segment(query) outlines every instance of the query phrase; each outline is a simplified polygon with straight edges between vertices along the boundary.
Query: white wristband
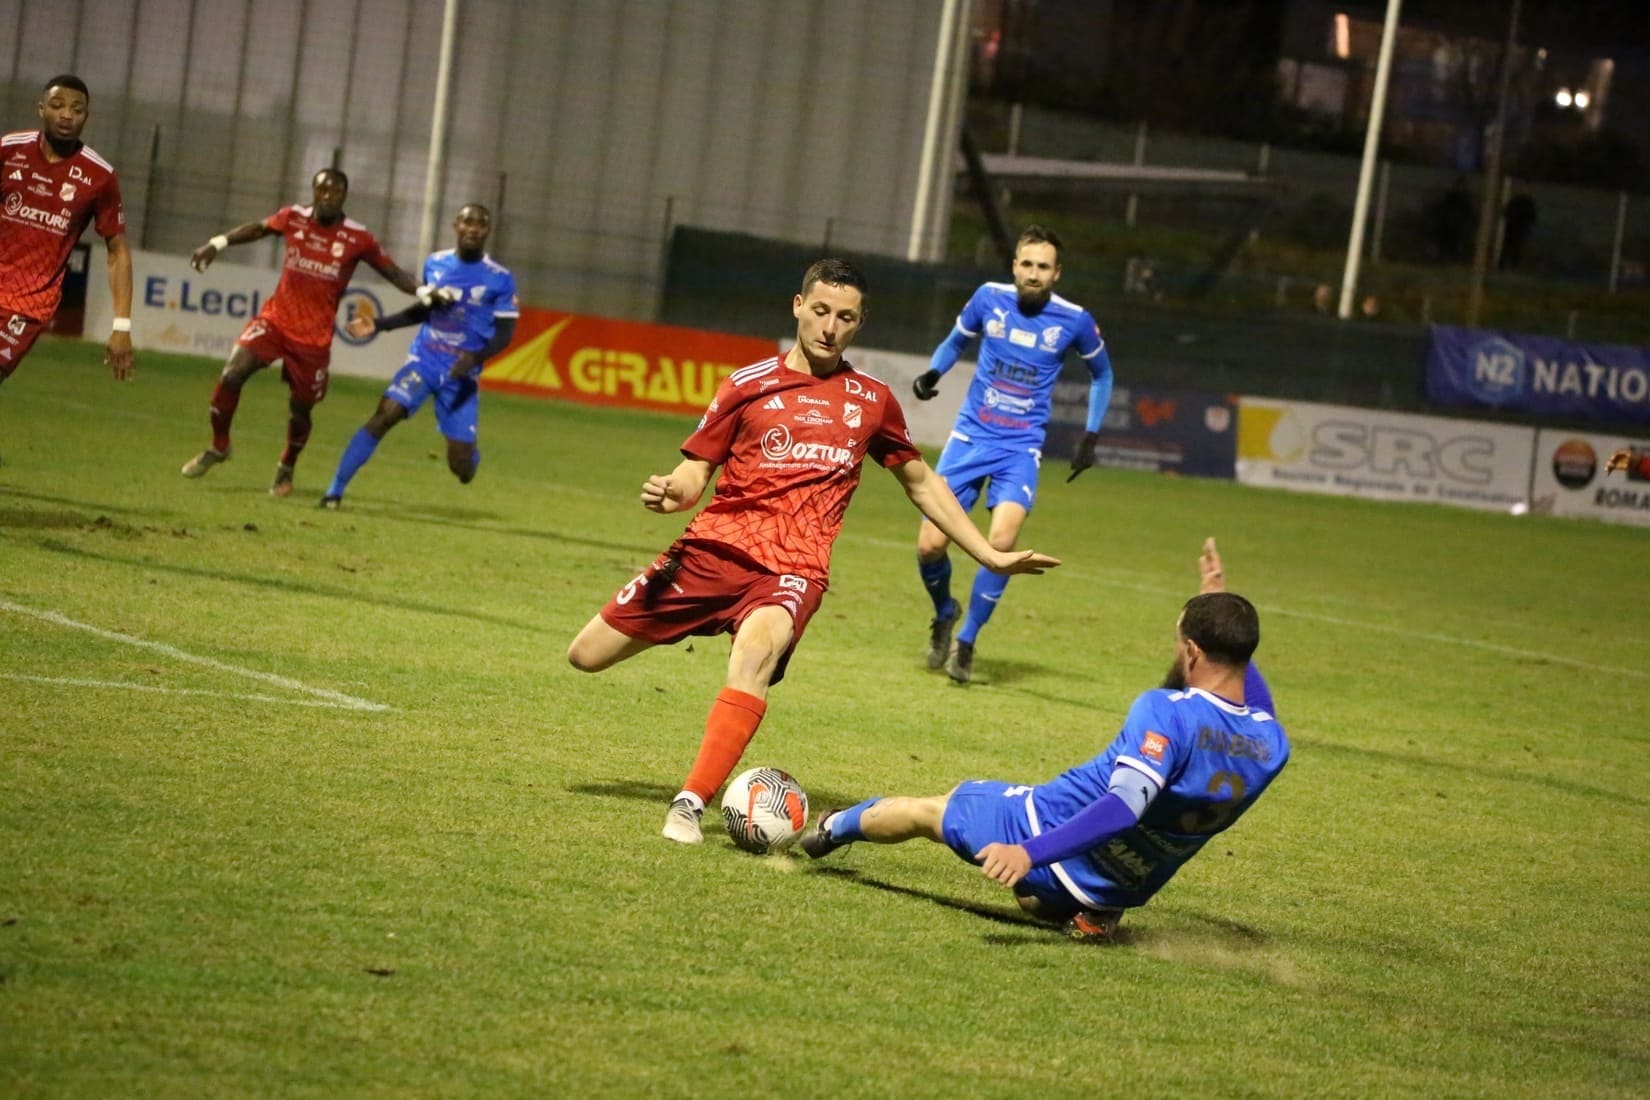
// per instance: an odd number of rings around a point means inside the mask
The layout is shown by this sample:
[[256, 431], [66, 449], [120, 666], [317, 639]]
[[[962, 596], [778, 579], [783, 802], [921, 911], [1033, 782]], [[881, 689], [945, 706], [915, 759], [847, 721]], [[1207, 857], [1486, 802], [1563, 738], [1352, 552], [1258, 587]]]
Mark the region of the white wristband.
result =
[[130, 333], [132, 326], [130, 318], [124, 317], [115, 317], [112, 321], [112, 331]]
[[226, 235], [219, 234], [211, 237], [208, 243], [212, 245], [214, 249], [221, 252], [229, 246], [229, 241]]

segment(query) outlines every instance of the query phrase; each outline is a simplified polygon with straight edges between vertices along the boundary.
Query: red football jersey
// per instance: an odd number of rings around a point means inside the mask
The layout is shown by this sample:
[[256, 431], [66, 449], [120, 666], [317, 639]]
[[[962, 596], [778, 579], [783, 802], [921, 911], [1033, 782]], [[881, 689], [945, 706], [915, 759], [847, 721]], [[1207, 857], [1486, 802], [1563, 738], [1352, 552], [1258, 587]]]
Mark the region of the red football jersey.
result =
[[692, 520], [683, 539], [727, 543], [776, 574], [794, 574], [827, 584], [831, 549], [868, 454], [886, 468], [922, 457], [910, 439], [903, 413], [887, 385], [847, 365], [821, 379], [789, 368], [778, 358], [745, 367], [724, 379], [699, 426], [681, 447], [682, 454], [723, 467], [711, 502]]
[[375, 238], [363, 225], [346, 217], [331, 226], [323, 226], [314, 218], [312, 206], [286, 206], [264, 220], [263, 225], [283, 235], [286, 243], [282, 274], [276, 289], [259, 314], [271, 322], [294, 343], [316, 346], [329, 346], [334, 334], [334, 323], [340, 299], [348, 287], [357, 264], [364, 261], [375, 267], [390, 261]]
[[84, 144], [71, 156], [51, 162], [42, 150], [40, 131], [7, 133], [0, 141], [0, 272], [0, 311], [49, 322], [58, 308], [67, 260], [87, 225], [95, 219], [97, 232], [106, 240], [124, 233], [125, 223], [117, 176], [112, 166]]

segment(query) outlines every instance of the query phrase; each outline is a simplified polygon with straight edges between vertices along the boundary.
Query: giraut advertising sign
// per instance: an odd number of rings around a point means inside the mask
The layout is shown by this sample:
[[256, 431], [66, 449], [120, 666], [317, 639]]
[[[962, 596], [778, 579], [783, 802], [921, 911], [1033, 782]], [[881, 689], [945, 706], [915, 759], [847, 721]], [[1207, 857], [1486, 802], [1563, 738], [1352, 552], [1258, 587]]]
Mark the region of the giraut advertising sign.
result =
[[1581, 344], [1546, 337], [1435, 325], [1431, 330], [1425, 371], [1427, 400], [1442, 405], [1492, 407], [1596, 422], [1650, 424], [1650, 350], [1622, 345]]
[[775, 341], [674, 327], [528, 308], [523, 310], [512, 345], [489, 362], [481, 377], [482, 388], [578, 402], [699, 416], [714, 396], [719, 382], [736, 369], [774, 356], [779, 350]]

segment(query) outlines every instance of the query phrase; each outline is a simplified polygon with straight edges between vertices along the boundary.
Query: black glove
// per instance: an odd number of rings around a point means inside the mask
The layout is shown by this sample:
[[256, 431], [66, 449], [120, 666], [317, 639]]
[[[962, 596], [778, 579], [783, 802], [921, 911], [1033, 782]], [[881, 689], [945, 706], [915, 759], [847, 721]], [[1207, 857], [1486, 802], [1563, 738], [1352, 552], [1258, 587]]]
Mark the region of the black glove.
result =
[[918, 399], [925, 401], [934, 398], [937, 394], [941, 375], [939, 371], [930, 369], [917, 377], [913, 383], [913, 392]]
[[1099, 432], [1086, 432], [1079, 443], [1071, 462], [1071, 473], [1067, 478], [1068, 483], [1075, 479], [1080, 473], [1093, 465], [1095, 460], [1095, 451], [1099, 436]]

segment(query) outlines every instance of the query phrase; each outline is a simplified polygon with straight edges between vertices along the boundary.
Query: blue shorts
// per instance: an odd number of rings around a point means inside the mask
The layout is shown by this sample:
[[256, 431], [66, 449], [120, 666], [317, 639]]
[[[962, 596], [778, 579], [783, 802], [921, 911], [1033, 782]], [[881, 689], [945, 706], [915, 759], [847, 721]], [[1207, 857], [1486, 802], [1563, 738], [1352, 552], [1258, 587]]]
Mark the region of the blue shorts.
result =
[[438, 429], [446, 439], [473, 444], [477, 438], [479, 401], [477, 380], [473, 376], [452, 380], [445, 365], [426, 361], [413, 355], [398, 370], [384, 396], [402, 406], [411, 417], [433, 394]]
[[979, 497], [982, 486], [989, 480], [986, 500], [988, 509], [994, 509], [1003, 502], [1018, 503], [1029, 512], [1034, 505], [1038, 484], [1041, 450], [1023, 447], [1005, 448], [970, 442], [953, 435], [942, 452], [936, 470], [945, 480], [965, 511], [970, 510]]
[[[975, 780], [962, 783], [948, 799], [942, 821], [942, 832], [946, 843], [960, 859], [975, 865], [975, 854], [990, 843], [1023, 844], [1032, 836], [1025, 806], [1032, 788], [997, 781]], [[1035, 867], [1014, 888], [1015, 895], [1036, 897], [1042, 907], [1040, 915], [1052, 920], [1065, 920], [1082, 908], [1057, 879], [1050, 866]]]

